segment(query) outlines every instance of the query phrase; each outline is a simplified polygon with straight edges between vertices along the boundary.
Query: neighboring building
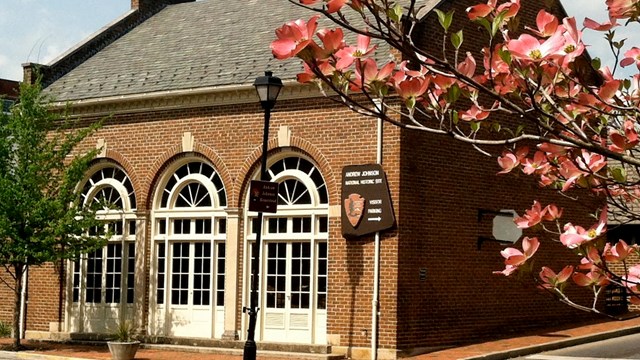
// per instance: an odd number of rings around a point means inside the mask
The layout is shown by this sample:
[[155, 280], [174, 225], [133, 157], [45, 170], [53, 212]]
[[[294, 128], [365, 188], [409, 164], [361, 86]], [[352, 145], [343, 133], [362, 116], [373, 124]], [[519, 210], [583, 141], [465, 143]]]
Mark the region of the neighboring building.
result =
[[[39, 67], [47, 91], [85, 122], [110, 116], [96, 135], [84, 142], [81, 151], [98, 146], [103, 149], [80, 188], [86, 201], [109, 200], [122, 209], [113, 228], [115, 235], [106, 247], [78, 261], [29, 270], [26, 335], [32, 338], [74, 338], [111, 332], [119, 319], [134, 319], [146, 340], [221, 346], [245, 339], [248, 320], [241, 307], [249, 305], [250, 263], [256, 213], [248, 211], [248, 183], [258, 177], [264, 117], [251, 83], [267, 69], [284, 80], [285, 87], [272, 114], [267, 165], [272, 180], [280, 183], [278, 213], [265, 215], [261, 254], [260, 307], [257, 339], [260, 346], [281, 342], [310, 345], [314, 351], [331, 351], [363, 359], [377, 345], [379, 358], [389, 359], [426, 349], [503, 336], [530, 328], [575, 319], [575, 312], [530, 288], [491, 274], [504, 267], [499, 252], [503, 245], [489, 240], [480, 245], [477, 239], [491, 236], [491, 216], [482, 216], [485, 210], [528, 209], [534, 198], [559, 201], [571, 217], [571, 202], [538, 189], [531, 179], [497, 175], [496, 161], [450, 139], [383, 125], [383, 161], [398, 226], [381, 234], [378, 327], [372, 328], [375, 249], [374, 236], [347, 240], [341, 236], [341, 175], [344, 166], [376, 163], [377, 123], [323, 97], [313, 88], [293, 82], [301, 67], [296, 61], [280, 62], [273, 59], [268, 48], [275, 29], [287, 20], [311, 16], [284, 0], [241, 1], [133, 1], [131, 11], [48, 66], [25, 65], [25, 79], [31, 80]], [[559, 265], [569, 252], [549, 244], [539, 252], [544, 262]], [[467, 1], [444, 1], [439, 6], [454, 7], [463, 15]], [[532, 9], [526, 11], [529, 23], [536, 17]]]
[[5, 79], [0, 79], [0, 98], [2, 102], [2, 111], [7, 112], [13, 103], [14, 103], [18, 96], [19, 90], [19, 82]]

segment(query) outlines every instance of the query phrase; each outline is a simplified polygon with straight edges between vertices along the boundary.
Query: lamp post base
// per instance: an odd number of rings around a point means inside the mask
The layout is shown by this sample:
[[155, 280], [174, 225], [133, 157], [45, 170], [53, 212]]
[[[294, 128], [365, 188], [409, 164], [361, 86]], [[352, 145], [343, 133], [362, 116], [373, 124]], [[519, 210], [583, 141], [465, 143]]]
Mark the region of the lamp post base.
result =
[[257, 352], [257, 348], [256, 344], [254, 340], [247, 340], [245, 343], [243, 354], [243, 360], [256, 360]]

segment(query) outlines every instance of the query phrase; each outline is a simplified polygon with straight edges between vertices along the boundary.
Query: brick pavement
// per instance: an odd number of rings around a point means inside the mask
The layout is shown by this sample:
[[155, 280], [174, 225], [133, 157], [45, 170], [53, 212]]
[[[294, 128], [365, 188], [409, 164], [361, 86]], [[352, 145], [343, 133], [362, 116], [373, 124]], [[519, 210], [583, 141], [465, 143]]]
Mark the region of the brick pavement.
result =
[[[624, 333], [640, 332], [640, 317], [620, 321], [607, 321], [587, 323], [570, 328], [551, 328], [526, 335], [461, 346], [419, 355], [409, 358], [413, 360], [444, 360], [467, 359], [504, 359], [508, 358], [507, 352], [517, 349], [543, 345], [548, 346], [562, 347], [560, 342], [571, 340], [587, 342], [588, 336], [616, 337]], [[46, 355], [52, 356], [51, 360], [61, 360], [69, 357], [74, 358], [102, 360], [110, 359], [110, 355], [106, 346], [95, 346], [28, 341], [24, 342], [35, 349], [30, 354]], [[240, 354], [231, 354], [209, 353], [149, 348], [142, 348], [137, 352], [136, 359], [171, 360], [239, 360], [243, 358]], [[279, 360], [304, 359], [300, 354], [264, 353], [258, 352], [258, 360]], [[10, 343], [10, 339], [0, 339], [0, 345]], [[30, 359], [24, 351], [20, 355], [20, 359]], [[45, 357], [36, 356], [32, 359], [45, 359]]]

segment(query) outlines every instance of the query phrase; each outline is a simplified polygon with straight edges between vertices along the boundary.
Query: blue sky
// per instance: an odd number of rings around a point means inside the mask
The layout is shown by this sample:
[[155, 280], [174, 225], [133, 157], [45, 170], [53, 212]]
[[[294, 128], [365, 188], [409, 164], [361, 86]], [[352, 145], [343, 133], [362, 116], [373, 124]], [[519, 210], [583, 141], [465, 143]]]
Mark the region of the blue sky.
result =
[[130, 0], [3, 0], [0, 6], [0, 70], [0, 78], [16, 80], [22, 80], [22, 69], [21, 64], [26, 62], [47, 63], [126, 12], [130, 9]]
[[[0, 6], [0, 59], [0, 78], [19, 80], [23, 77], [21, 64], [27, 62], [48, 63], [82, 40], [130, 10], [130, 0], [3, 0]], [[600, 21], [606, 19], [604, 0], [562, 0], [568, 13], [576, 17], [580, 25], [585, 15]], [[586, 31], [585, 36], [586, 42], [593, 45], [589, 49], [592, 55], [604, 58], [609, 54], [608, 46], [601, 33]], [[640, 41], [633, 42], [631, 38], [626, 44], [640, 44]], [[631, 29], [619, 29], [620, 34], [625, 30], [631, 35]]]

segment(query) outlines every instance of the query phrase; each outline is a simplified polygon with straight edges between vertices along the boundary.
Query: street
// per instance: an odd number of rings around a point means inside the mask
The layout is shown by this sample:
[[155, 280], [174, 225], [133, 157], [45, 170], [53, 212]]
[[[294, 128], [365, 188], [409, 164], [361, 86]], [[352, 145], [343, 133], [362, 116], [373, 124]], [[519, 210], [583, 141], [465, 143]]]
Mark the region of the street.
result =
[[533, 360], [573, 360], [577, 359], [586, 360], [610, 360], [633, 359], [640, 359], [640, 333], [601, 341], [557, 350], [518, 358], [520, 360], [524, 359]]

